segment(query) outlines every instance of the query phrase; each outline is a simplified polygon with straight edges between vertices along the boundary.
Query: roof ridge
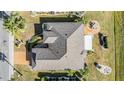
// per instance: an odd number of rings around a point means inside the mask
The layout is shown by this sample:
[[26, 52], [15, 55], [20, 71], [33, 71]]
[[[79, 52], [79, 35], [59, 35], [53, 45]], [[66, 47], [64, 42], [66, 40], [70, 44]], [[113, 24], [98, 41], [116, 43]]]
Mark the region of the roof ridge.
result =
[[[69, 37], [78, 29], [82, 24], [81, 22], [48, 22], [48, 24], [46, 25], [50, 26], [49, 23], [79, 23], [80, 24], [76, 29], [76, 30], [75, 29]], [[53, 28], [54, 30], [51, 31], [54, 32], [60, 36], [64, 38], [66, 38], [66, 36], [61, 35], [56, 29], [57, 28]]]
[[[60, 38], [62, 38], [66, 39], [67, 38], [63, 36], [58, 32], [56, 32], [58, 31], [54, 28], [51, 29], [55, 29], [51, 31], [54, 32], [61, 37], [58, 38], [62, 37]], [[49, 48], [50, 51], [57, 57], [59, 57], [52, 51], [53, 50]], [[48, 26], [50, 26], [49, 23]]]
[[[58, 31], [54, 28], [51, 29], [55, 29], [51, 31], [54, 32], [60, 36], [64, 38], [66, 37], [63, 37], [60, 33], [56, 32]], [[46, 25], [51, 26], [49, 24]]]
[[52, 53], [53, 55], [57, 57], [57, 55], [51, 51], [53, 50], [49, 48], [48, 48]]
[[75, 31], [73, 31], [71, 35], [69, 37], [79, 28], [82, 24], [79, 24], [81, 25], [77, 27]]

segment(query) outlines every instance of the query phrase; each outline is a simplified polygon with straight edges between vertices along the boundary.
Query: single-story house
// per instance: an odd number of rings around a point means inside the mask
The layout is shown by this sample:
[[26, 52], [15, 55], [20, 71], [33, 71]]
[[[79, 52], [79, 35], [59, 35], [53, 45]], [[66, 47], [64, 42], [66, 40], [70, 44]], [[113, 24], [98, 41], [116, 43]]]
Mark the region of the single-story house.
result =
[[[31, 61], [32, 69], [35, 70], [60, 70], [71, 69], [76, 70], [83, 69], [84, 67], [84, 60], [86, 56], [86, 52], [84, 50], [84, 40], [83, 29], [83, 25], [82, 23], [74, 22], [47, 22], [42, 25], [43, 29], [43, 43], [41, 44], [39, 44], [32, 48], [31, 55]], [[83, 50], [83, 54], [82, 52]]]

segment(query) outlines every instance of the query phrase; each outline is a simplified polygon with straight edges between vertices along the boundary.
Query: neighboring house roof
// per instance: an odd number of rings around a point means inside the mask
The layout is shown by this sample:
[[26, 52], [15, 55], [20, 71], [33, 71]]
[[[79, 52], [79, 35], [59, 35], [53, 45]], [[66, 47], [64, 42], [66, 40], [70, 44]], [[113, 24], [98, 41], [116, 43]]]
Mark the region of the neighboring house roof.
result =
[[[8, 61], [12, 66], [13, 64], [13, 47], [14, 49], [13, 42], [13, 38], [10, 33], [5, 30], [3, 26], [3, 20], [1, 17], [0, 22], [0, 56], [2, 56], [2, 59], [0, 61], [0, 81], [3, 80], [10, 80], [13, 73], [13, 68], [5, 61]], [[1, 16], [2, 18], [2, 15]]]
[[[80, 44], [79, 46], [80, 48], [80, 45], [83, 46], [83, 27], [81, 23], [73, 22], [47, 22], [49, 23], [45, 23], [43, 24], [44, 29], [43, 34], [43, 45], [44, 43], [44, 42], [49, 41], [47, 40], [51, 37], [57, 37], [57, 39], [51, 40], [55, 42], [46, 43], [49, 45], [48, 46], [44, 48], [42, 46], [42, 48], [38, 45], [39, 46], [35, 46], [35, 48], [32, 48], [32, 60], [33, 68], [42, 69], [44, 69], [41, 67], [45, 64], [44, 63], [43, 61], [47, 61], [46, 64], [49, 66], [49, 62], [48, 61], [52, 61], [50, 62], [54, 61], [53, 64], [53, 68], [56, 64], [57, 67], [57, 65], [55, 61], [57, 61], [61, 59], [62, 57], [66, 55], [68, 50], [69, 50], [68, 48], [68, 44], [72, 42], [73, 43], [75, 43], [79, 41], [74, 42], [70, 40], [68, 40], [73, 33], [78, 32], [76, 37], [75, 39], [78, 40], [77, 38], [80, 38], [81, 39], [79, 44]], [[60, 68], [61, 69], [63, 69], [68, 68], [65, 66], [65, 68], [64, 67]], [[48, 68], [46, 67], [47, 70], [51, 70], [53, 69]], [[82, 47], [79, 51], [81, 52], [83, 49]], [[81, 64], [79, 68], [83, 67], [82, 66]], [[83, 59], [82, 57], [81, 61]], [[75, 68], [78, 69], [78, 67]], [[73, 55], [75, 55], [74, 53]], [[72, 67], [73, 69], [73, 66]], [[58, 68], [59, 69], [59, 66]]]

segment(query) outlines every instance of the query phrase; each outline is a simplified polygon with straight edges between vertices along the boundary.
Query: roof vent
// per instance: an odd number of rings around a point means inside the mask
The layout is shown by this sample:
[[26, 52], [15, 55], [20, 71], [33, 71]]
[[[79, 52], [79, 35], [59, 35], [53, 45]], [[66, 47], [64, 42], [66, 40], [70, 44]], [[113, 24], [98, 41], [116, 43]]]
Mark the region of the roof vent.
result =
[[57, 51], [56, 53], [58, 54], [60, 52]]
[[43, 24], [45, 25], [42, 25], [43, 30], [47, 31], [51, 31], [53, 27], [51, 26], [48, 27], [47, 24]]
[[48, 32], [49, 30], [50, 32], [53, 27], [51, 25], [48, 29]]
[[67, 36], [67, 34], [64, 35]]

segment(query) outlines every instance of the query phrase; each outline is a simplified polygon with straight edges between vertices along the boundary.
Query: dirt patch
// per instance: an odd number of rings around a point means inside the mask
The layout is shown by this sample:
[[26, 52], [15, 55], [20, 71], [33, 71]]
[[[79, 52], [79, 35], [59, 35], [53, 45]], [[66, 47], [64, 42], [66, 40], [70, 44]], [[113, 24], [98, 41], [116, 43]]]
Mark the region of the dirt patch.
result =
[[14, 54], [14, 64], [27, 65], [29, 64], [29, 62], [26, 58], [26, 52], [24, 51], [16, 51]]

